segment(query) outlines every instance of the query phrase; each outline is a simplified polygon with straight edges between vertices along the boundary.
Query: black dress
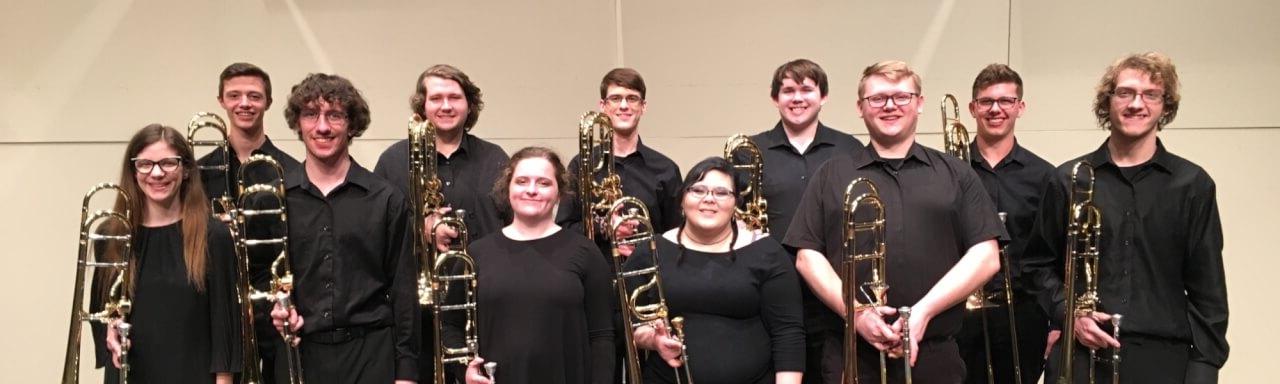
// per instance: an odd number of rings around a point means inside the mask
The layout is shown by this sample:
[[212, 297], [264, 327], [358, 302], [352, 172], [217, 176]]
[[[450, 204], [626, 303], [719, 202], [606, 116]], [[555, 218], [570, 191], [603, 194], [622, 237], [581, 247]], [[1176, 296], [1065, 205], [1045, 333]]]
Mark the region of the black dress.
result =
[[[477, 264], [478, 284], [478, 331], [480, 355], [488, 361], [498, 363], [496, 382], [504, 384], [583, 383], [611, 383], [613, 371], [613, 333], [609, 300], [611, 275], [608, 267], [594, 244], [583, 236], [565, 228], [543, 238], [525, 241], [514, 240], [499, 232], [473, 243], [468, 250]], [[456, 340], [457, 328], [452, 326], [446, 340]], [[445, 316], [451, 326], [459, 323], [455, 316]]]
[[[235, 290], [234, 252], [228, 232], [223, 224], [211, 219], [209, 223], [205, 288], [202, 292], [189, 282], [183, 255], [182, 221], [161, 227], [140, 227], [135, 229], [133, 244], [137, 264], [132, 311], [129, 320], [132, 326], [130, 338], [132, 346], [129, 355], [131, 367], [129, 381], [136, 384], [153, 383], [214, 383], [216, 372], [239, 372], [241, 367], [239, 313]], [[111, 363], [111, 354], [105, 347], [105, 326], [94, 325], [98, 366], [107, 366], [106, 383], [115, 383], [118, 372]], [[100, 300], [95, 300], [94, 308], [101, 308]]]
[[[803, 372], [805, 361], [805, 343], [798, 277], [789, 255], [772, 237], [766, 237], [729, 253], [706, 253], [680, 247], [663, 236], [657, 243], [659, 264], [664, 294], [672, 317], [681, 316], [685, 319], [685, 344], [694, 381], [700, 384], [774, 383], [778, 371]], [[643, 378], [646, 383], [675, 383], [674, 370], [653, 353], [644, 361]], [[651, 267], [654, 259], [647, 249], [638, 249], [625, 265], [627, 271]]]

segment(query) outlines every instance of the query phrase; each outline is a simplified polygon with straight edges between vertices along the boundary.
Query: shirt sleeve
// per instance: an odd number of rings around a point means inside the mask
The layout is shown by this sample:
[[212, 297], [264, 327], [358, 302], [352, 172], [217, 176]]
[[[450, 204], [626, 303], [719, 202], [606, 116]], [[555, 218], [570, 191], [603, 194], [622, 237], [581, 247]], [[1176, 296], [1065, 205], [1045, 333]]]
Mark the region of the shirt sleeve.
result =
[[579, 158], [575, 156], [569, 163], [567, 168], [569, 193], [562, 193], [563, 197], [560, 202], [558, 207], [556, 219], [557, 225], [574, 232], [579, 233], [584, 233], [581, 220], [581, 202], [584, 197], [580, 196], [580, 192], [578, 188], [579, 183], [577, 173]]
[[598, 249], [588, 241], [583, 240], [580, 253], [585, 270], [583, 285], [585, 293], [585, 309], [587, 317], [588, 335], [590, 342], [590, 368], [591, 382], [599, 384], [612, 384], [613, 380], [615, 357], [613, 319], [614, 312], [608, 296], [612, 293], [610, 271]]
[[816, 171], [813, 179], [806, 188], [787, 232], [784, 237], [783, 244], [796, 249], [807, 249], [825, 252], [823, 239], [826, 226], [825, 219], [822, 195], [831, 183], [830, 178], [834, 177], [832, 164], [838, 162], [834, 159], [827, 162]]
[[243, 365], [243, 359], [241, 339], [242, 316], [238, 298], [237, 271], [235, 267], [236, 257], [231, 237], [225, 225], [215, 220], [210, 220], [207, 243], [207, 266], [206, 293], [209, 300], [211, 349], [210, 373], [231, 372], [240, 372]]
[[662, 189], [659, 194], [660, 204], [661, 223], [657, 223], [656, 233], [663, 233], [673, 228], [678, 227], [682, 219], [681, 214], [681, 191], [682, 182], [678, 165], [673, 162], [671, 164], [671, 173], [663, 175], [665, 180], [659, 181]]
[[1008, 242], [1009, 237], [1003, 223], [1000, 222], [998, 213], [993, 202], [981, 181], [971, 167], [958, 167], [956, 174], [960, 190], [960, 194], [957, 198], [958, 209], [961, 227], [959, 233], [964, 244], [964, 251], [986, 240], [996, 239], [1003, 244]]
[[1022, 271], [1024, 284], [1027, 284], [1027, 289], [1037, 300], [1045, 313], [1049, 316], [1052, 329], [1060, 329], [1065, 312], [1063, 308], [1065, 297], [1063, 293], [1062, 268], [1065, 249], [1067, 197], [1061, 172], [1054, 172], [1048, 177], [1037, 212], [1023, 256]]
[[803, 372], [805, 365], [805, 337], [803, 327], [803, 312], [800, 298], [799, 281], [794, 265], [784, 249], [776, 244], [774, 240], [766, 238], [760, 241], [766, 241], [774, 244], [767, 247], [763, 257], [766, 268], [766, 272], [760, 286], [762, 317], [771, 337], [774, 371], [781, 372]]
[[394, 193], [387, 208], [388, 224], [386, 231], [386, 264], [395, 270], [387, 271], [392, 277], [391, 296], [394, 322], [394, 348], [396, 353], [395, 378], [405, 380], [418, 380], [418, 355], [421, 345], [421, 312], [418, 305], [417, 280], [419, 265], [417, 258], [412, 253], [409, 218], [404, 199]]
[[1183, 272], [1188, 304], [1188, 319], [1191, 326], [1193, 345], [1191, 353], [1192, 364], [1202, 364], [1217, 369], [1221, 368], [1228, 356], [1229, 346], [1225, 336], [1228, 322], [1228, 305], [1222, 252], [1223, 236], [1216, 198], [1216, 186], [1205, 174], [1205, 186], [1201, 193], [1191, 199], [1194, 210], [1187, 238], [1189, 254], [1184, 260]]

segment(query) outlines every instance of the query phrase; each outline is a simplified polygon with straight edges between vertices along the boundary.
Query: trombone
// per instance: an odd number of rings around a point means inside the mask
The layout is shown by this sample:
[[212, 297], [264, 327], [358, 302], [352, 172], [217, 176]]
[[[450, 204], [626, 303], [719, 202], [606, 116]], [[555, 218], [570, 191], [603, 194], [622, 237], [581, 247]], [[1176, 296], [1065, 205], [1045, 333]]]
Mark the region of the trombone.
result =
[[[285, 174], [282, 166], [273, 158], [264, 154], [254, 154], [239, 168], [237, 180], [238, 200], [233, 204], [231, 198], [225, 195], [217, 200], [230, 218], [229, 228], [235, 245], [237, 273], [237, 293], [240, 305], [242, 326], [242, 357], [244, 366], [241, 374], [243, 384], [255, 384], [263, 382], [254, 324], [253, 301], [274, 300], [286, 284], [278, 281], [287, 279], [291, 290], [292, 275], [288, 270], [288, 246], [286, 200], [284, 181]], [[261, 292], [252, 287], [249, 274], [250, 250], [257, 247], [276, 247], [280, 249], [272, 266], [273, 277], [272, 292]], [[255, 238], [248, 231], [248, 224], [258, 216], [277, 217], [278, 228], [283, 230], [279, 237]], [[302, 383], [300, 355], [290, 341], [286, 351], [289, 369], [289, 382]], [[274, 172], [274, 177], [248, 185], [250, 170], [257, 167], [265, 167]], [[276, 266], [283, 266], [284, 271], [276, 271]], [[284, 300], [280, 304], [287, 305], [289, 300]]]
[[[683, 345], [685, 338], [683, 330], [684, 319], [680, 317], [670, 318], [662, 286], [657, 250], [656, 235], [646, 206], [638, 198], [620, 197], [609, 209], [606, 217], [618, 216], [609, 227], [612, 239], [612, 256], [615, 272], [615, 284], [624, 315], [624, 323], [631, 325], [624, 330], [626, 357], [624, 382], [638, 384], [643, 383], [640, 367], [640, 359], [632, 332], [635, 328], [659, 322], [670, 325], [676, 339], [682, 342], [681, 367], [674, 370], [676, 383], [693, 383], [687, 350]], [[619, 250], [619, 246], [646, 244], [653, 259], [653, 266], [632, 271], [623, 271], [624, 257]], [[631, 289], [627, 278], [648, 276], [648, 280]], [[634, 230], [628, 235], [616, 236], [620, 227], [635, 223]], [[649, 304], [640, 304], [642, 297], [651, 292]]]
[[745, 201], [743, 208], [736, 208], [735, 217], [742, 221], [748, 229], [760, 231], [765, 234], [769, 233], [767, 209], [767, 202], [763, 194], [763, 156], [758, 146], [746, 135], [738, 134], [729, 138], [724, 147], [724, 159], [733, 165], [733, 170], [747, 172], [748, 178], [747, 187], [739, 193], [739, 201]]
[[[187, 141], [194, 151], [197, 147], [214, 147], [214, 153], [221, 151], [221, 158], [212, 165], [196, 165], [197, 169], [202, 176], [206, 172], [220, 172], [223, 176], [223, 185], [218, 186], [222, 192], [221, 196], [227, 196], [232, 191], [231, 166], [231, 155], [225, 121], [217, 114], [206, 112], [198, 112], [190, 120], [187, 131]], [[210, 139], [199, 139], [198, 135], [207, 130], [213, 130], [218, 134]], [[216, 200], [216, 196], [210, 204], [216, 217], [219, 213], [216, 208], [226, 208]]]
[[[1075, 317], [1090, 316], [1102, 301], [1098, 294], [1099, 264], [1099, 247], [1102, 230], [1102, 213], [1094, 203], [1093, 198], [1095, 179], [1092, 164], [1086, 161], [1079, 161], [1072, 166], [1064, 275], [1065, 317], [1063, 322], [1062, 371], [1057, 382], [1061, 384], [1073, 383], [1075, 338], [1073, 325]], [[1112, 366], [1112, 382], [1119, 384], [1120, 349], [1113, 348], [1110, 362]], [[1095, 383], [1096, 362], [1104, 359], [1097, 357], [1097, 350], [1091, 350], [1088, 365], [1088, 383]], [[1118, 339], [1123, 316], [1113, 313], [1111, 321], [1113, 337]], [[1077, 280], [1083, 280], [1084, 287], [1077, 286]]]
[[[600, 228], [609, 228], [609, 214], [617, 201], [622, 198], [621, 181], [615, 170], [613, 156], [613, 127], [607, 114], [592, 111], [584, 114], [579, 121], [579, 161], [576, 172], [578, 194], [581, 200], [581, 217], [585, 235], [594, 240]], [[595, 176], [602, 173], [601, 181], [597, 182]]]
[[[885, 231], [885, 209], [874, 183], [867, 178], [857, 178], [848, 184], [845, 191], [843, 209], [843, 259], [839, 273], [842, 284], [842, 291], [845, 302], [844, 371], [845, 383], [858, 383], [856, 313], [865, 310], [872, 310], [887, 303], [887, 275]], [[909, 327], [905, 325], [910, 315], [910, 307], [903, 307], [899, 309], [904, 325], [902, 333], [904, 347], [903, 352], [904, 370], [906, 383], [911, 383], [911, 371], [910, 360], [911, 352]], [[870, 279], [866, 282], [857, 282], [857, 263], [870, 263]], [[864, 253], [859, 253], [860, 234], [869, 235], [873, 243], [872, 250]], [[880, 383], [887, 383], [887, 369], [886, 352], [880, 351]], [[860, 220], [858, 216], [866, 216], [868, 209], [873, 218]], [[859, 302], [858, 297], [866, 298], [866, 303]], [[859, 189], [867, 191], [858, 194]]]
[[[1011, 270], [1012, 266], [1007, 250], [1007, 246], [1000, 248], [1000, 253], [1002, 269], [1004, 279], [1005, 303], [1008, 309], [1010, 338], [1012, 346], [1012, 355], [1015, 383], [1022, 384], [1022, 377], [1019, 341], [1016, 325], [1016, 317], [1014, 307], [1011, 282], [1012, 280]], [[999, 212], [998, 214], [1002, 224], [1007, 223], [1007, 218], [1008, 214], [1005, 212]], [[988, 361], [990, 365], [990, 359]]]
[[[443, 215], [431, 228], [430, 232], [432, 239], [440, 227], [448, 227], [458, 232], [458, 241], [452, 243], [447, 251], [437, 252], [435, 246], [428, 252], [434, 255], [433, 264], [423, 269], [430, 271], [430, 292], [436, 296], [432, 301], [433, 321], [435, 341], [433, 384], [446, 384], [444, 365], [453, 363], [466, 365], [478, 355], [477, 304], [477, 277], [474, 259], [466, 252], [469, 241], [467, 228], [463, 219], [466, 213], [462, 210], [456, 210]], [[463, 327], [464, 346], [450, 349], [442, 336], [444, 312], [462, 311], [465, 320]], [[450, 286], [455, 283], [460, 285], [462, 302], [452, 304], [448, 303], [449, 290], [460, 286]], [[491, 372], [497, 367], [495, 362], [485, 362], [485, 370]], [[451, 270], [455, 264], [461, 267]]]
[[408, 144], [409, 148], [408, 161], [410, 198], [414, 215], [410, 222], [413, 235], [412, 250], [419, 260], [420, 268], [418, 279], [419, 306], [426, 307], [433, 305], [436, 295], [432, 293], [432, 273], [434, 249], [432, 245], [433, 239], [424, 239], [425, 231], [423, 227], [428, 217], [436, 212], [444, 204], [444, 198], [441, 192], [441, 182], [437, 177], [436, 129], [434, 124], [414, 113], [408, 124]]
[[[115, 183], [101, 183], [91, 188], [83, 199], [80, 223], [80, 236], [73, 298], [63, 371], [61, 384], [79, 383], [81, 329], [85, 322], [96, 322], [116, 327], [121, 340], [119, 383], [124, 384], [128, 382], [129, 364], [128, 356], [129, 346], [128, 339], [131, 326], [127, 321], [131, 311], [133, 264], [131, 211], [130, 196]], [[102, 311], [92, 312], [84, 308], [86, 272], [91, 269], [97, 272], [105, 270], [94, 274], [102, 277], [114, 272]], [[90, 203], [95, 194], [105, 190], [114, 191], [117, 196], [115, 209], [90, 211]], [[105, 249], [109, 255], [112, 249], [120, 250], [117, 260], [100, 260], [97, 249]]]

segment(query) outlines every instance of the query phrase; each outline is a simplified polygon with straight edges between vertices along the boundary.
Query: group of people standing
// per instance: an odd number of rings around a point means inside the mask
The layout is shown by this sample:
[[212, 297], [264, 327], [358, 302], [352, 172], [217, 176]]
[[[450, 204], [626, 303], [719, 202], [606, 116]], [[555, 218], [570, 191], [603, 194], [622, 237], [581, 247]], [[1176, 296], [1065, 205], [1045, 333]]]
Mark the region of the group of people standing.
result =
[[[600, 83], [598, 108], [611, 119], [612, 155], [623, 193], [648, 206], [657, 252], [639, 246], [620, 267], [612, 265], [609, 236], [583, 237], [582, 198], [574, 195], [578, 156], [565, 163], [553, 149], [528, 146], [512, 153], [471, 133], [484, 107], [480, 87], [453, 65], [434, 65], [419, 75], [408, 107], [433, 125], [444, 209], [412, 213], [407, 140], [393, 143], [370, 172], [349, 156], [350, 143], [366, 131], [372, 121], [366, 100], [347, 78], [312, 73], [289, 91], [285, 119], [307, 149], [301, 163], [272, 144], [262, 122], [273, 101], [269, 74], [250, 63], [231, 64], [220, 75], [217, 97], [228, 117], [228, 154], [216, 151], [197, 160], [182, 134], [170, 127], [149, 124], [131, 139], [121, 165], [121, 185], [134, 196], [136, 278], [130, 339], [131, 381], [149, 383], [233, 383], [242, 365], [232, 243], [225, 224], [210, 215], [209, 198], [238, 193], [226, 180], [253, 154], [266, 154], [283, 164], [288, 213], [289, 261], [294, 274], [293, 309], [266, 302], [255, 305], [260, 364], [269, 382], [288, 382], [281, 331], [290, 326], [307, 383], [427, 382], [434, 374], [432, 314], [418, 305], [417, 259], [410, 219], [432, 224], [451, 211], [462, 211], [477, 274], [478, 357], [448, 373], [449, 379], [469, 383], [617, 383], [623, 378], [625, 331], [646, 354], [641, 370], [645, 382], [674, 382], [684, 353], [695, 383], [852, 383], [843, 370], [846, 321], [856, 328], [860, 381], [880, 381], [878, 351], [903, 351], [902, 331], [909, 329], [915, 383], [987, 382], [984, 333], [989, 334], [994, 382], [1013, 383], [1013, 350], [1018, 350], [1022, 379], [1034, 383], [1044, 369], [1061, 370], [1050, 356], [1065, 345], [1091, 349], [1122, 347], [1124, 382], [1214, 382], [1227, 357], [1227, 312], [1221, 234], [1213, 181], [1202, 168], [1166, 150], [1157, 134], [1176, 116], [1181, 93], [1172, 60], [1158, 52], [1126, 56], [1111, 65], [1097, 86], [1093, 112], [1110, 137], [1096, 150], [1056, 168], [1017, 142], [1014, 127], [1026, 108], [1020, 74], [1002, 63], [989, 65], [976, 76], [968, 109], [978, 124], [967, 161], [921, 145], [916, 139], [917, 121], [925, 107], [921, 78], [903, 61], [884, 61], [866, 67], [858, 84], [856, 107], [867, 128], [869, 144], [821, 122], [819, 116], [829, 94], [828, 76], [818, 64], [801, 58], [781, 65], [773, 74], [769, 93], [780, 115], [776, 126], [750, 137], [761, 153], [768, 231], [747, 229], [733, 217], [744, 187], [731, 162], [717, 156], [699, 162], [682, 177], [676, 162], [641, 141], [639, 124], [647, 105], [645, 80], [629, 67], [610, 70]], [[843, 208], [847, 184], [858, 177], [873, 181], [884, 204], [888, 306], [861, 310], [847, 320], [839, 270], [845, 245]], [[1071, 167], [1087, 159], [1096, 177], [1095, 200], [1103, 214], [1098, 310], [1065, 323], [1063, 276]], [[683, 339], [661, 322], [633, 328], [614, 292], [615, 268], [635, 270], [659, 265], [669, 314], [686, 319]], [[1017, 312], [1016, 325], [991, 315], [985, 325], [961, 305], [971, 291], [1001, 287], [1000, 268], [1011, 271], [1014, 306], [983, 310]], [[95, 327], [99, 362], [112, 379], [121, 345], [112, 327]], [[274, 252], [250, 253], [250, 284], [266, 291]], [[442, 249], [457, 241], [459, 232], [445, 228], [424, 242]], [[229, 159], [229, 173], [198, 171], [220, 155]], [[1117, 340], [1104, 325], [1117, 312], [1127, 319]], [[1057, 340], [1063, 326], [1074, 327], [1076, 340]], [[902, 322], [895, 307], [911, 307], [910, 321]], [[486, 361], [499, 363], [494, 378], [481, 367]], [[889, 369], [889, 381], [902, 382], [902, 370]], [[1016, 327], [1017, 349], [1007, 336]], [[1001, 266], [1002, 250], [1012, 263]]]

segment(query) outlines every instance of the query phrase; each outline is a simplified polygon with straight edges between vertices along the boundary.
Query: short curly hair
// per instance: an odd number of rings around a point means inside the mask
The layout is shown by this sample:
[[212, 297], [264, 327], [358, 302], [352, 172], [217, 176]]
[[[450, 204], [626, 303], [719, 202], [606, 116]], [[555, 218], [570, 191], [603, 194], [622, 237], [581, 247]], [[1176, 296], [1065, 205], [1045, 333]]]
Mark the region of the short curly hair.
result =
[[462, 89], [468, 105], [468, 114], [463, 124], [464, 132], [469, 132], [475, 125], [484, 106], [481, 89], [463, 72], [457, 68], [446, 64], [438, 64], [430, 67], [420, 74], [415, 85], [415, 91], [409, 100], [411, 111], [418, 116], [426, 118], [427, 114], [425, 109], [426, 89], [424, 82], [427, 77], [436, 77], [457, 82]]
[[1128, 68], [1140, 71], [1149, 75], [1153, 83], [1162, 85], [1164, 89], [1163, 114], [1157, 122], [1157, 129], [1162, 130], [1164, 126], [1172, 122], [1176, 116], [1180, 103], [1180, 83], [1176, 68], [1169, 56], [1159, 52], [1147, 52], [1139, 54], [1132, 54], [1115, 61], [1107, 70], [1096, 87], [1095, 99], [1093, 105], [1093, 111], [1100, 127], [1109, 131], [1114, 126], [1111, 117], [1111, 96], [1115, 89], [1115, 83], [1119, 74]]
[[370, 110], [366, 101], [360, 93], [349, 80], [340, 76], [320, 73], [312, 73], [299, 83], [291, 88], [291, 92], [285, 112], [286, 121], [291, 129], [300, 134], [299, 118], [303, 110], [316, 101], [323, 100], [335, 108], [341, 106], [345, 111], [348, 117], [348, 135], [353, 138], [361, 136], [368, 128], [371, 121]]

